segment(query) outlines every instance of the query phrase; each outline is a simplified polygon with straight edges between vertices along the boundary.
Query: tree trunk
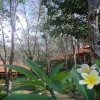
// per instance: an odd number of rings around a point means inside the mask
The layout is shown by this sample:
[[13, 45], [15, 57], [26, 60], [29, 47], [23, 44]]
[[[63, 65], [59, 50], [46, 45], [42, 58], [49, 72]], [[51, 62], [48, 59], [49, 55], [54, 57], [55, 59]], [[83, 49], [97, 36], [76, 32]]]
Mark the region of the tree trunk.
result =
[[[14, 26], [16, 26], [15, 21], [16, 23], [16, 19], [14, 18], [16, 18], [15, 13], [16, 15], [16, 8], [18, 4], [18, 2], [14, 0], [10, 0], [10, 11], [11, 25], [12, 32], [11, 35], [11, 48], [10, 55], [9, 64], [13, 64], [14, 54], [14, 36], [16, 31], [16, 27]], [[12, 83], [11, 85], [12, 77], [12, 71], [10, 68], [8, 71], [8, 75], [7, 86], [7, 91], [9, 95], [11, 93]]]
[[88, 21], [89, 31], [89, 36], [91, 49], [93, 53], [95, 58], [98, 59], [100, 59], [100, 40], [99, 27], [98, 23], [99, 21], [100, 7], [100, 0], [87, 0], [89, 9]]
[[23, 6], [24, 8], [24, 13], [26, 22], [27, 28], [27, 33], [26, 31], [27, 35], [27, 44], [28, 50], [26, 51], [28, 55], [28, 57], [27, 55], [28, 59], [32, 60], [33, 58], [32, 52], [31, 52], [30, 39], [30, 34], [29, 30], [30, 32], [29, 25], [26, 13], [25, 5]]
[[77, 38], [77, 52], [78, 50], [77, 57], [77, 61], [79, 65], [80, 63], [80, 55], [79, 48], [80, 50], [79, 43], [79, 38]]
[[36, 25], [35, 36], [34, 38], [35, 42], [34, 40], [33, 53], [33, 58], [36, 51], [37, 41], [37, 35], [39, 27], [39, 23], [41, 12], [42, 0], [39, 0], [39, 8], [38, 17]]
[[[4, 59], [0, 54], [0, 56], [2, 60], [4, 65], [6, 64], [7, 55], [6, 48], [5, 39], [4, 35], [6, 34], [4, 34], [2, 22], [1, 21], [1, 25], [2, 35], [2, 40], [4, 53]], [[5, 68], [5, 83], [7, 87], [7, 68]]]
[[76, 41], [75, 37], [71, 36], [72, 45], [73, 51], [73, 57], [75, 68], [76, 66]]
[[65, 60], [65, 69], [67, 72], [68, 66], [68, 47], [67, 40], [67, 36], [65, 34], [64, 39], [64, 48]]
[[49, 55], [48, 42], [47, 37], [47, 35], [45, 39], [46, 51], [46, 55], [47, 67], [47, 74], [49, 74], [50, 70], [50, 66]]

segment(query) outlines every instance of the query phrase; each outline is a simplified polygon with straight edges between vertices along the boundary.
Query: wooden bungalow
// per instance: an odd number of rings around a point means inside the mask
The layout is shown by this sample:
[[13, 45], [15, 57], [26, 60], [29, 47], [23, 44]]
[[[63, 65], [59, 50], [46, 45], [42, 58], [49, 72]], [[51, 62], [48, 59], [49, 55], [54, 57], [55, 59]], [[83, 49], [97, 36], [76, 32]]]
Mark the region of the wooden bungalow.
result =
[[[3, 63], [4, 62], [0, 61], [0, 78], [4, 78], [5, 76], [5, 69], [3, 65]], [[22, 76], [22, 74], [14, 70], [12, 70], [12, 75], [13, 77]], [[22, 63], [13, 62], [15, 63], [12, 64], [16, 65], [21, 66], [29, 70], [30, 70], [30, 68]], [[9, 63], [8, 61], [7, 64]], [[7, 70], [8, 70], [8, 69], [7, 68]]]
[[[93, 58], [90, 48], [90, 46], [88, 45], [81, 48], [77, 49], [76, 50], [76, 62], [77, 64], [81, 64], [86, 63], [90, 65], [94, 63], [94, 56]], [[64, 54], [60, 54], [53, 57], [51, 57], [50, 61], [52, 62], [57, 61], [61, 62], [65, 61], [66, 56], [67, 57], [67, 61], [71, 63], [69, 64], [73, 64], [74, 62], [74, 53], [72, 52], [70, 53]]]

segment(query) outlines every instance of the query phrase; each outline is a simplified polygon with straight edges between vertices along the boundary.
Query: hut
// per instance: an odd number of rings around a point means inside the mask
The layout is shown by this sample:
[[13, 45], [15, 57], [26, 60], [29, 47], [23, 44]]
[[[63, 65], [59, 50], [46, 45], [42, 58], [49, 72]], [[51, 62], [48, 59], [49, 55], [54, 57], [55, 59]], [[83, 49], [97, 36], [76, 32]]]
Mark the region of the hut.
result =
[[[85, 63], [90, 65], [94, 64], [95, 60], [93, 56], [89, 45], [85, 45], [87, 46], [84, 46], [80, 48], [75, 50], [76, 59], [76, 63], [78, 64], [82, 64]], [[59, 54], [55, 56], [50, 58], [50, 62], [52, 63], [53, 62], [57, 62], [61, 63], [65, 61], [67, 57], [68, 66], [69, 65], [75, 64], [74, 63], [74, 52], [70, 52], [70, 53], [63, 54]]]
[[[3, 63], [4, 62], [0, 61], [0, 78], [5, 78], [5, 66], [4, 68]], [[30, 70], [30, 68], [22, 63], [14, 62], [13, 61], [13, 65], [21, 66], [29, 70]], [[12, 75], [13, 77], [22, 76], [22, 74], [14, 70], [12, 70]], [[6, 62], [6, 64], [9, 64], [9, 62]], [[8, 69], [7, 67], [7, 71], [8, 73]]]

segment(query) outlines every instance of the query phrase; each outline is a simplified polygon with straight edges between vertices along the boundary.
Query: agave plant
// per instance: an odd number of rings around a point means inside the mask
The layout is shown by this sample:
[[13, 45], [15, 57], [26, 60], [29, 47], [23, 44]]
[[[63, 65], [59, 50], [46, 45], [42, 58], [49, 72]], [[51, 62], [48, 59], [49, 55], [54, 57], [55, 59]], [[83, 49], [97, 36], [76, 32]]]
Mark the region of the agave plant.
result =
[[17, 90], [32, 89], [30, 90], [34, 89], [33, 90], [37, 88], [37, 90], [45, 90], [50, 92], [53, 98], [56, 98], [54, 92], [55, 91], [59, 93], [62, 93], [63, 91], [62, 81], [66, 79], [66, 77], [70, 74], [67, 72], [59, 72], [60, 70], [63, 66], [63, 64], [57, 65], [59, 66], [54, 67], [48, 75], [46, 74], [45, 70], [36, 63], [28, 59], [25, 59], [24, 62], [24, 64], [30, 67], [31, 71], [20, 66], [12, 65], [5, 65], [5, 67], [10, 68], [19, 72], [25, 75], [27, 77], [23, 78], [18, 78], [13, 82], [14, 86], [13, 89], [14, 91]]

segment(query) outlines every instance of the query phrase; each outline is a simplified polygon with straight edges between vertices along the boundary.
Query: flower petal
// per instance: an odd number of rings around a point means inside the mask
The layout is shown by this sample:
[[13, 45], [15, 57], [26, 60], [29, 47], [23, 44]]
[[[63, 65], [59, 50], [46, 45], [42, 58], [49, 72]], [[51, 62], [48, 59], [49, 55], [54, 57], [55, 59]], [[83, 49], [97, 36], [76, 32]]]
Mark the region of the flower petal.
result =
[[77, 71], [78, 73], [82, 73], [82, 69], [80, 68], [78, 68]]
[[92, 65], [91, 68], [90, 66], [91, 70], [96, 68], [96, 64]]
[[82, 70], [89, 70], [89, 66], [86, 64], [82, 64], [81, 66]]
[[88, 84], [87, 87], [87, 89], [92, 89], [94, 86], [94, 84]]
[[94, 75], [98, 76], [99, 74], [96, 70], [92, 70], [90, 73], [90, 75]]
[[80, 80], [79, 83], [80, 84], [86, 84], [88, 83], [84, 80]]
[[85, 79], [86, 79], [90, 76], [86, 73], [82, 73], [81, 76]]
[[100, 82], [100, 78], [99, 76], [95, 84], [96, 85], [98, 85]]

